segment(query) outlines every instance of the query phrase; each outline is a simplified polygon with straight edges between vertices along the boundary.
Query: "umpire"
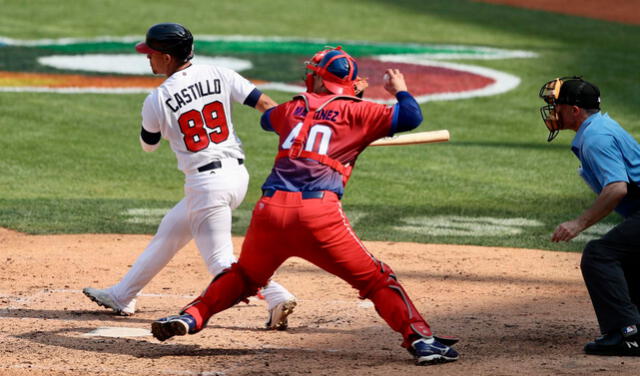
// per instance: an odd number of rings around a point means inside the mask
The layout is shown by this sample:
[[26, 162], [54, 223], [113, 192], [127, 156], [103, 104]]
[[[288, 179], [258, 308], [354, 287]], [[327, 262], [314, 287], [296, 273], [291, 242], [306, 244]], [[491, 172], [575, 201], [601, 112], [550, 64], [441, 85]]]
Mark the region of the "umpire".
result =
[[635, 274], [640, 264], [640, 146], [637, 141], [609, 116], [600, 112], [600, 91], [596, 86], [578, 77], [569, 77], [550, 81], [541, 88], [539, 95], [548, 104], [541, 108], [542, 117], [550, 132], [548, 142], [554, 139], [559, 130], [570, 129], [577, 133], [570, 147], [581, 163], [580, 174], [593, 191], [598, 195], [592, 205], [576, 218], [558, 225], [552, 236], [552, 242], [570, 241], [585, 229], [601, 220], [614, 210], [624, 217], [623, 221], [599, 239], [588, 242], [582, 255], [581, 270], [595, 310], [602, 336], [586, 344], [584, 351], [588, 354], [626, 356], [640, 356], [638, 327], [640, 323], [639, 302], [640, 283]]

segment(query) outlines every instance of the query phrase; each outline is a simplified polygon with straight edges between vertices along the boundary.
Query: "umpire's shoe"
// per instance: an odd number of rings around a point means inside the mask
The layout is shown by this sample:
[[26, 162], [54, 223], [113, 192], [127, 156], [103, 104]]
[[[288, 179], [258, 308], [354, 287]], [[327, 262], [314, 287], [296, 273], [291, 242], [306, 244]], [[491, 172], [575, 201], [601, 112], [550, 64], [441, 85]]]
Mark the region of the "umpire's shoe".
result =
[[584, 348], [585, 353], [592, 355], [615, 356], [640, 356], [640, 336], [636, 325], [632, 325], [621, 329], [621, 330], [608, 333], [592, 342], [587, 343]]
[[192, 334], [196, 332], [196, 320], [189, 314], [181, 314], [159, 319], [153, 322], [151, 327], [151, 331], [154, 337], [160, 341], [164, 341], [174, 336], [182, 336], [188, 334], [186, 333]]
[[421, 366], [455, 361], [459, 358], [459, 354], [453, 348], [443, 344], [432, 338], [422, 338], [413, 342], [408, 350], [416, 359], [416, 364]]

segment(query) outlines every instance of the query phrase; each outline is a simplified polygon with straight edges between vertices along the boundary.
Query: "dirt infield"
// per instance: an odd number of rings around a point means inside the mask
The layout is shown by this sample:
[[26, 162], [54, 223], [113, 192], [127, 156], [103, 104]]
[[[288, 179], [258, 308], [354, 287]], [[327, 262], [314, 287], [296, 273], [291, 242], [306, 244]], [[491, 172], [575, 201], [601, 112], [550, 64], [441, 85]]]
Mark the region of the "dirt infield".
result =
[[609, 2], [601, 0], [565, 0], [561, 1], [555, 0], [473, 0], [475, 1], [506, 5], [531, 9], [548, 11], [579, 16], [616, 22], [634, 25], [640, 25], [640, 0], [614, 0]]
[[[597, 335], [596, 322], [579, 270], [579, 254], [533, 250], [404, 243], [366, 242], [370, 251], [392, 266], [420, 309], [437, 333], [462, 337], [457, 348], [462, 356], [458, 362], [430, 367], [415, 367], [409, 354], [399, 346], [400, 338], [385, 325], [368, 302], [358, 300], [354, 291], [344, 283], [299, 259], [290, 259], [280, 270], [277, 279], [297, 295], [300, 301], [286, 332], [268, 332], [261, 329], [266, 313], [264, 302], [257, 300], [233, 308], [213, 318], [207, 329], [196, 335], [176, 338], [162, 343], [149, 336], [125, 338], [95, 337], [86, 335], [99, 327], [122, 327], [148, 329], [153, 319], [174, 313], [205, 287], [209, 277], [192, 242], [152, 282], [139, 299], [139, 313], [129, 318], [115, 316], [88, 300], [80, 291], [85, 286], [107, 287], [122, 276], [150, 239], [142, 235], [77, 235], [29, 236], [0, 229], [0, 328], [0, 375], [379, 375], [429, 374], [448, 375], [564, 375], [606, 374], [636, 375], [640, 359], [585, 356], [581, 351], [583, 344]], [[237, 249], [242, 239], [236, 238]]]

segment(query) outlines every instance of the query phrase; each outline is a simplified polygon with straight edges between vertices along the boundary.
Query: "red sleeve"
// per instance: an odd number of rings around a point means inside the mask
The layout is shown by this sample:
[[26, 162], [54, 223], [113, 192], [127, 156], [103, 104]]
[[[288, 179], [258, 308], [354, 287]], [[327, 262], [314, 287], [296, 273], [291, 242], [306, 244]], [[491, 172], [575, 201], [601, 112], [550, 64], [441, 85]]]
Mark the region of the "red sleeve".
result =
[[354, 104], [351, 108], [350, 114], [352, 123], [363, 133], [363, 138], [368, 141], [372, 141], [380, 138], [389, 136], [391, 129], [393, 116], [394, 106], [385, 105], [367, 101], [363, 101]]
[[268, 118], [269, 125], [273, 131], [274, 131], [278, 134], [282, 134], [282, 132], [289, 132], [290, 130], [289, 122], [294, 118], [293, 113], [298, 106], [300, 105], [300, 101], [293, 100], [283, 103], [273, 108], [269, 111]]

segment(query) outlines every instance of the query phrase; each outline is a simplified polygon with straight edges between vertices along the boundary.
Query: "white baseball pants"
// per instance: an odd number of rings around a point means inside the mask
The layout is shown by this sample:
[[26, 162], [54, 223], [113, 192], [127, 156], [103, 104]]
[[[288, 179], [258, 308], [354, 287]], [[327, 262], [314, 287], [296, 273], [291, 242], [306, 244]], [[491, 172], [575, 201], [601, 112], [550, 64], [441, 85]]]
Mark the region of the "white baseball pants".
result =
[[[179, 250], [183, 248], [191, 239], [195, 240], [198, 249], [207, 266], [209, 273], [214, 276], [230, 266], [236, 259], [234, 255], [231, 232], [232, 212], [243, 201], [248, 187], [249, 175], [244, 165], [239, 165], [236, 159], [223, 160], [222, 168], [188, 175], [185, 182], [185, 197], [164, 216], [154, 237], [120, 282], [108, 289], [115, 301], [122, 307], [127, 306], [153, 277], [163, 269]], [[292, 294], [276, 282], [272, 281], [261, 290], [270, 310], [280, 303], [293, 298]]]

